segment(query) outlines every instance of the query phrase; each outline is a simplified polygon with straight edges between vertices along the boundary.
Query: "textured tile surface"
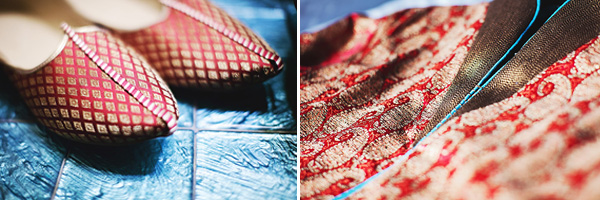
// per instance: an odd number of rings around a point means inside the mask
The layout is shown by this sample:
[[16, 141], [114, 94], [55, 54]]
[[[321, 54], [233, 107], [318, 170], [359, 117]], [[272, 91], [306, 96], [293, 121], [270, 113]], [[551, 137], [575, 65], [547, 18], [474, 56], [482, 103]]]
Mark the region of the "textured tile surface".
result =
[[205, 131], [196, 134], [197, 147], [196, 154], [197, 159], [195, 199], [284, 199], [294, 197], [296, 192], [296, 135], [230, 133]]
[[28, 123], [0, 123], [0, 199], [38, 199], [36, 198], [48, 199], [52, 193], [65, 151], [62, 149], [62, 145], [58, 145], [52, 138], [32, 124]]
[[71, 149], [69, 158], [66, 162], [56, 195], [56, 199], [126, 199], [131, 196], [137, 199], [189, 199], [191, 195], [193, 135], [190, 131], [177, 131], [170, 137], [156, 139], [132, 146], [120, 147], [91, 147], [80, 145], [76, 145]]
[[[295, 130], [296, 124], [284, 90], [283, 81], [285, 74], [281, 73], [272, 79], [263, 84], [248, 88], [244, 90], [229, 94], [210, 94], [203, 98], [192, 98], [197, 109], [195, 110], [196, 128], [201, 129], [257, 129], [280, 130]], [[183, 103], [188, 103], [184, 100], [179, 100]], [[178, 95], [179, 90], [174, 94]]]

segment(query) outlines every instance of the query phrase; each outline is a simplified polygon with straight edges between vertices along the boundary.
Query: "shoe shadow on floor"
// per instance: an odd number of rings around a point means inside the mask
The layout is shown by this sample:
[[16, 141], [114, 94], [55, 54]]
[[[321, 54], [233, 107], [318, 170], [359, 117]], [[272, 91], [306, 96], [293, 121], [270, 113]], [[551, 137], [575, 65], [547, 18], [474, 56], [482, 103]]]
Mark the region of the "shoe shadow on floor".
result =
[[[165, 138], [156, 138], [133, 145], [123, 146], [96, 146], [67, 141], [62, 143], [70, 146], [70, 159], [84, 167], [91, 167], [96, 170], [123, 175], [140, 175], [153, 174], [158, 168], [160, 160], [161, 154], [165, 153], [163, 148], [176, 148], [169, 146], [171, 142], [165, 142]], [[193, 105], [197, 108], [226, 111], [268, 111], [268, 105], [265, 88], [261, 83], [238, 91], [228, 92], [209, 92], [190, 89], [174, 88], [174, 94], [179, 104], [184, 103]], [[54, 137], [58, 140], [65, 140], [58, 137]]]
[[[64, 139], [53, 133], [37, 122], [34, 115], [30, 112], [11, 81], [6, 74], [0, 76], [0, 123], [9, 125], [17, 124], [18, 128], [5, 128], [0, 134], [7, 134], [7, 137], [0, 136], [0, 138], [16, 138], [15, 144], [25, 143], [29, 146], [46, 148], [46, 150], [31, 154], [20, 154], [17, 145], [12, 145], [13, 150], [5, 150], [6, 153], [12, 154], [25, 160], [29, 160], [28, 156], [35, 157], [44, 157], [51, 156], [41, 154], [51, 154], [56, 159], [63, 160], [61, 156], [68, 155], [68, 165], [79, 170], [96, 171], [93, 173], [128, 175], [142, 175], [151, 174], [160, 168], [159, 159], [166, 149], [172, 148], [173, 142], [165, 142], [168, 138], [158, 138], [132, 145], [124, 146], [99, 146], [83, 144]], [[210, 92], [187, 89], [175, 88], [174, 92], [179, 104], [185, 103], [193, 105], [197, 108], [209, 110], [216, 112], [239, 111], [255, 113], [269, 112], [269, 107], [274, 99], [273, 94], [268, 95], [267, 89], [273, 91], [268, 84], [268, 89], [262, 84], [257, 84], [237, 91], [227, 92]], [[275, 82], [280, 85], [280, 80]]]
[[[15, 156], [22, 157], [23, 160], [31, 160], [27, 156], [36, 157], [45, 157], [69, 154], [69, 158], [76, 163], [91, 167], [97, 170], [126, 175], [139, 175], [152, 173], [156, 168], [155, 166], [161, 153], [163, 148], [164, 138], [158, 138], [132, 145], [124, 146], [99, 146], [77, 143], [64, 139], [53, 133], [37, 122], [34, 115], [30, 111], [6, 74], [6, 72], [0, 76], [0, 124], [4, 125], [0, 128], [7, 130], [0, 130], [0, 134], [8, 134], [0, 137], [0, 139], [11, 140], [15, 141], [0, 141], [1, 142], [15, 143], [14, 147], [5, 147], [4, 153], [11, 154], [20, 154]], [[45, 148], [44, 152], [40, 150], [38, 154], [55, 154], [49, 155], [21, 154], [21, 150], [16, 145], [40, 148]]]
[[178, 103], [184, 103], [195, 106], [196, 108], [200, 108], [229, 111], [231, 110], [240, 111], [266, 111], [268, 102], [266, 97], [265, 88], [262, 84], [256, 84], [245, 88], [229, 91], [204, 91], [195, 89], [179, 88], [171, 88]]
[[164, 139], [162, 138], [145, 141], [137, 144], [124, 146], [96, 146], [70, 142], [70, 158], [77, 164], [92, 167], [99, 171], [107, 172], [124, 175], [142, 175], [154, 173], [157, 168], [156, 166], [159, 161], [160, 154], [163, 153]]
[[295, 106], [291, 106], [289, 99], [290, 98], [287, 86], [284, 82], [286, 78], [284, 72], [261, 84], [256, 84], [240, 89], [232, 91], [202, 91], [180, 88], [171, 88], [178, 102], [180, 115], [178, 128], [182, 129], [203, 130], [215, 130], [232, 129], [243, 130], [269, 130], [273, 131], [280, 130], [290, 131], [295, 130], [295, 118], [292, 111], [295, 110]]
[[[53, 133], [37, 122], [34, 116], [29, 110], [5, 72], [0, 78], [0, 124], [6, 124], [2, 128], [7, 130], [0, 130], [0, 134], [6, 134], [10, 137], [0, 136], [0, 138], [21, 138], [15, 144], [27, 143], [28, 146], [43, 147], [47, 150], [31, 154], [21, 154], [16, 144], [13, 150], [4, 150], [8, 154], [14, 154], [24, 160], [29, 160], [28, 156], [50, 156], [45, 154], [50, 154], [60, 161], [68, 153], [68, 165], [82, 170], [93, 171], [93, 173], [127, 175], [142, 175], [153, 174], [162, 165], [160, 160], [169, 149], [178, 148], [173, 146], [176, 142], [168, 141], [172, 136], [154, 139], [136, 144], [125, 146], [97, 146], [77, 143], [64, 139]], [[260, 118], [261, 114], [276, 118], [282, 115], [272, 115], [272, 113], [283, 112], [289, 112], [288, 97], [282, 74], [282, 75], [262, 84], [257, 84], [236, 91], [222, 92], [211, 92], [179, 88], [172, 88], [181, 110], [186, 109], [193, 114], [205, 112], [216, 113], [228, 113], [217, 116], [227, 118]], [[18, 124], [18, 129], [8, 128], [11, 124]], [[244, 119], [241, 123], [244, 124], [248, 123], [248, 119]], [[240, 113], [248, 115], [240, 117]], [[216, 115], [208, 115], [209, 118]], [[183, 106], [185, 104], [193, 106]], [[213, 122], [219, 122], [220, 119]], [[230, 122], [235, 120], [225, 121]]]

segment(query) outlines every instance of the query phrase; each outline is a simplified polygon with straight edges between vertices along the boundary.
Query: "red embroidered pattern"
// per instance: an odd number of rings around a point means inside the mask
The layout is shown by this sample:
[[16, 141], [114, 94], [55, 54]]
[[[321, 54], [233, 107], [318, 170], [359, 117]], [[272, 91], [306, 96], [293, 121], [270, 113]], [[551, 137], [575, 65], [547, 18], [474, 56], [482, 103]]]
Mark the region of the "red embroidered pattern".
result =
[[600, 194], [597, 188], [600, 177], [600, 140], [597, 139], [600, 131], [600, 75], [600, 36], [599, 36], [546, 69], [508, 99], [464, 114], [452, 119], [424, 141], [406, 161], [394, 165], [386, 172], [351, 197], [351, 199], [396, 199], [400, 198], [413, 199], [489, 199], [493, 198], [516, 199], [596, 199]]
[[90, 48], [76, 34], [67, 24], [63, 24], [62, 26], [66, 33], [75, 43], [81, 50], [85, 52], [88, 57], [118, 84], [124, 89], [146, 108], [151, 112], [165, 121], [171, 133], [175, 132], [176, 123], [176, 119], [174, 114], [165, 110], [164, 108], [157, 106], [151, 98], [149, 98], [143, 94], [133, 85], [128, 82], [114, 70], [114, 69], [101, 59], [98, 56], [95, 51]]
[[[439, 104], [444, 93], [451, 82], [467, 52], [475, 34], [483, 22], [487, 4], [465, 7], [441, 7], [421, 9], [411, 9], [376, 20], [355, 16], [341, 22], [347, 25], [334, 25], [338, 30], [325, 30], [342, 36], [337, 40], [323, 40], [328, 37], [328, 32], [301, 35], [301, 57], [319, 49], [319, 44], [333, 44], [337, 47], [329, 51], [321, 51], [320, 55], [328, 55], [319, 66], [301, 66], [300, 107], [301, 111], [300, 134], [300, 162], [301, 198], [330, 198], [358, 184], [392, 164], [395, 158], [404, 154], [414, 142], [414, 133], [423, 128]], [[342, 35], [351, 35], [347, 39]]]
[[169, 135], [169, 128], [174, 128], [177, 117], [177, 106], [172, 94], [161, 79], [138, 55], [119, 40], [106, 32], [95, 28], [91, 31], [74, 31], [67, 26], [63, 26], [70, 38], [60, 54], [48, 64], [34, 72], [26, 74], [14, 73], [11, 77], [32, 112], [42, 124], [52, 131], [63, 137], [80, 142], [96, 144], [120, 144], [131, 143], [159, 136]]
[[280, 70], [283, 64], [281, 58], [273, 52], [265, 49], [265, 47], [259, 46], [251, 40], [240, 34], [227, 28], [223, 25], [213, 20], [209, 17], [197, 11], [190, 7], [185, 4], [172, 0], [161, 0], [162, 3], [171, 7], [188, 15], [214, 29], [226, 36], [232, 40], [245, 47], [264, 58], [272, 61], [276, 63], [277, 69]]
[[281, 58], [260, 38], [249, 29], [206, 0], [183, 1], [163, 0], [163, 4], [169, 7], [170, 13], [166, 20], [143, 30], [118, 34], [141, 53], [170, 85], [177, 86], [195, 86], [206, 89], [227, 89], [243, 87], [253, 83], [259, 83], [277, 74], [282, 68]]

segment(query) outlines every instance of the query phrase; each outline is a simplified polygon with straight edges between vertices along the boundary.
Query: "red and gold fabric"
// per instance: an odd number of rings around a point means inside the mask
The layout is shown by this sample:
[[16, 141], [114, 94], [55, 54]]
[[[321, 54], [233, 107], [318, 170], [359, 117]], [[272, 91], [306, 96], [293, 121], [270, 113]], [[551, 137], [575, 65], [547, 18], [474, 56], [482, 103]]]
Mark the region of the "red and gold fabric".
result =
[[210, 90], [217, 90], [238, 88], [262, 82], [280, 72], [283, 66], [281, 59], [267, 43], [240, 22], [206, 0], [187, 0], [183, 1], [163, 0], [162, 3], [170, 10], [167, 19], [150, 27], [138, 31], [117, 33], [125, 42], [131, 45], [140, 52], [170, 85], [181, 87], [192, 87]]
[[[522, 14], [511, 15], [504, 11], [518, 5], [511, 1], [498, 0], [491, 3], [463, 6], [410, 9], [379, 19], [371, 19], [353, 15], [319, 32], [301, 35], [300, 138], [300, 193], [302, 199], [330, 199], [360, 184], [354, 191], [342, 195], [355, 199], [421, 199], [444, 198], [456, 199], [515, 198], [593, 198], [599, 195], [593, 188], [600, 179], [596, 170], [600, 156], [594, 151], [598, 129], [597, 107], [600, 58], [599, 44], [600, 5], [593, 0], [567, 1], [554, 13], [544, 13], [550, 18], [538, 26], [536, 34], [529, 36], [497, 73], [491, 82], [455, 113], [448, 113], [494, 64], [525, 33], [534, 14], [536, 3], [532, 1], [521, 1]], [[447, 114], [452, 117], [415, 147], [418, 142]], [[510, 19], [526, 19], [521, 21], [490, 17], [499, 14]], [[361, 183], [377, 174], [376, 178]]]
[[34, 116], [50, 130], [67, 139], [90, 144], [113, 145], [133, 143], [160, 136], [168, 136], [174, 130], [178, 116], [177, 106], [172, 94], [164, 82], [148, 64], [144, 59], [128, 46], [105, 30], [94, 27], [87, 27], [73, 29], [64, 24], [65, 32], [64, 45], [57, 52], [56, 56], [32, 72], [12, 72], [11, 78]]
[[[367, 179], [391, 164], [394, 158], [403, 155], [415, 141], [415, 133], [417, 129], [424, 126], [439, 102], [466, 54], [475, 34], [481, 25], [486, 11], [486, 5], [465, 7], [442, 7], [406, 10], [381, 19], [369, 19], [355, 15], [318, 33], [301, 36], [301, 60], [312, 58], [303, 56], [313, 50], [305, 43], [334, 42], [340, 47], [338, 52], [327, 52], [315, 55], [332, 55], [324, 65], [301, 67], [300, 104], [300, 164], [301, 198], [332, 197]], [[344, 41], [320, 40], [327, 31], [349, 36]], [[313, 49], [320, 49], [316, 44]]]

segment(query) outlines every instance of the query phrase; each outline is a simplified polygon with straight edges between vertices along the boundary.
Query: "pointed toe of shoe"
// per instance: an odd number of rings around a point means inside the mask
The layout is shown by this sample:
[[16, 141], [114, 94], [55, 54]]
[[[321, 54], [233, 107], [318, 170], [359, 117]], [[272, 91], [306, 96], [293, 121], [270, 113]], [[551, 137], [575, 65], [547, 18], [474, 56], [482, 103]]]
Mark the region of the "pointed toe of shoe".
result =
[[117, 33], [122, 39], [144, 55], [161, 76], [172, 86], [180, 87], [197, 88], [208, 90], [224, 90], [240, 88], [267, 80], [280, 72], [283, 66], [281, 59], [267, 43], [240, 22], [206, 0], [183, 1], [163, 0], [163, 4], [170, 9], [170, 14], [164, 21], [142, 30], [133, 32]]
[[75, 31], [67, 27], [66, 32], [70, 39], [59, 54], [47, 64], [30, 73], [13, 73], [11, 77], [26, 103], [38, 120], [50, 130], [67, 139], [85, 143], [103, 145], [114, 145], [134, 143], [156, 137], [169, 135], [175, 128], [178, 116], [177, 104], [171, 92], [161, 78], [134, 51], [130, 49], [122, 42], [105, 31], [97, 29], [81, 31]]

